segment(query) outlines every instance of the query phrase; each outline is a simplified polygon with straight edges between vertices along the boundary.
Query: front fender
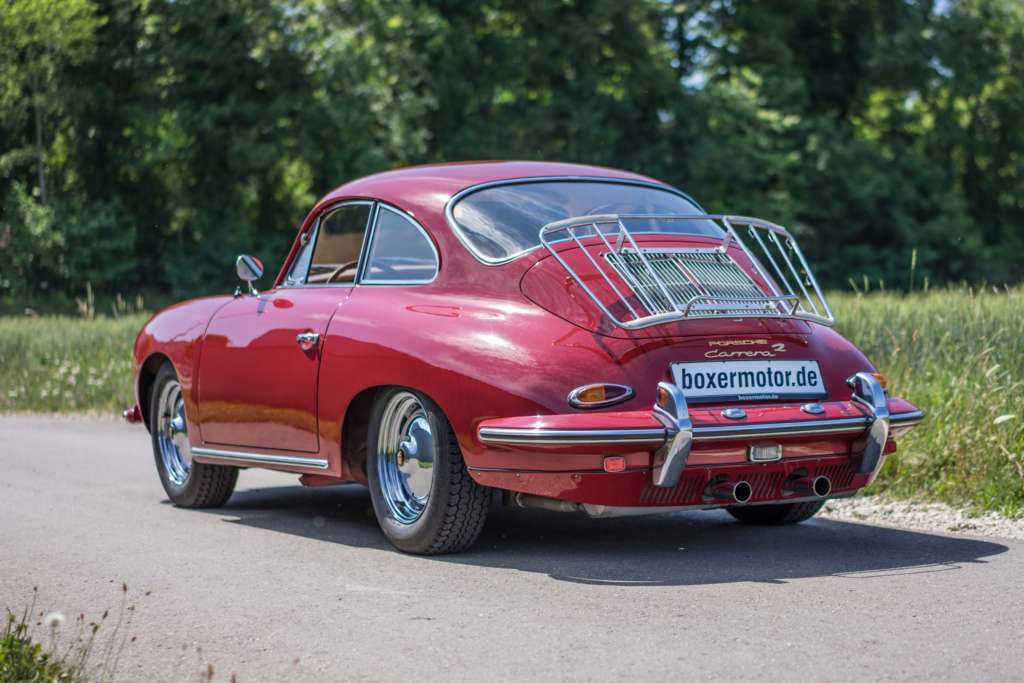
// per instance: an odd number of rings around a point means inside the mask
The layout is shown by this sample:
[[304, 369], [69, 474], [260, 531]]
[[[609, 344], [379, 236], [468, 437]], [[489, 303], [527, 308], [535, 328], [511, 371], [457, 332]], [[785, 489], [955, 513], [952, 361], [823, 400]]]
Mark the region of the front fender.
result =
[[227, 295], [186, 301], [160, 311], [151, 318], [137, 335], [133, 354], [135, 395], [147, 428], [149, 428], [149, 389], [153, 378], [163, 362], [169, 361], [174, 367], [182, 387], [182, 394], [185, 402], [190, 438], [194, 445], [200, 445], [198, 439], [198, 369], [203, 335], [212, 316], [219, 308], [231, 300]]

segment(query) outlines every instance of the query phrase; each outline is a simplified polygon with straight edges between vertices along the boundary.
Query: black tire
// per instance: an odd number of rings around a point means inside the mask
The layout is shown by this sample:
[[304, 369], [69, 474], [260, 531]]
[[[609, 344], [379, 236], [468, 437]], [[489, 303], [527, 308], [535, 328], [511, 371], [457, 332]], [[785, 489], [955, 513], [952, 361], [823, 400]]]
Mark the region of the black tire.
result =
[[169, 363], [164, 363], [154, 380], [150, 404], [150, 416], [151, 436], [156, 466], [161, 483], [169, 498], [176, 506], [188, 508], [209, 508], [222, 506], [232, 495], [238, 476], [238, 467], [206, 464], [192, 461], [190, 451], [186, 453], [182, 449], [188, 449], [187, 432], [179, 381], [173, 366]]
[[808, 520], [812, 517], [821, 509], [825, 502], [824, 500], [797, 503], [736, 506], [727, 508], [728, 512], [736, 519], [743, 523], [757, 525], [783, 525], [794, 524]]
[[378, 522], [387, 539], [398, 549], [408, 553], [430, 555], [458, 552], [470, 547], [477, 539], [484, 525], [490, 501], [490, 490], [473, 481], [466, 468], [452, 427], [436, 403], [422, 393], [408, 389], [392, 388], [378, 392], [370, 418], [367, 442], [367, 468], [372, 504]]

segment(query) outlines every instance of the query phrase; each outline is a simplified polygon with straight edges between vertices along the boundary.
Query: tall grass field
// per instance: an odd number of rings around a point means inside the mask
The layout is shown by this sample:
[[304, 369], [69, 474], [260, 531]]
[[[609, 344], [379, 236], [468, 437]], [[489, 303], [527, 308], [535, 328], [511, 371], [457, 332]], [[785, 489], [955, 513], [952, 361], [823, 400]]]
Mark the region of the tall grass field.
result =
[[836, 329], [858, 346], [887, 378], [890, 395], [907, 398], [926, 412], [926, 421], [898, 441], [899, 451], [888, 460], [872, 489], [901, 497], [919, 497], [995, 510], [1009, 516], [1024, 515], [1024, 286], [1010, 289], [962, 289], [896, 294], [882, 292], [863, 294], [834, 293], [827, 297], [837, 320]]
[[134, 402], [132, 370], [132, 353], [136, 335], [149, 318], [149, 314], [135, 314], [115, 318], [99, 316], [91, 319], [60, 316], [28, 317], [0, 317], [0, 411], [70, 412], [115, 415]]
[[[909, 399], [927, 413], [926, 421], [899, 442], [899, 452], [889, 459], [872, 491], [903, 497], [938, 500], [998, 511], [1008, 516], [1024, 515], [1024, 286], [1008, 289], [955, 289], [908, 293], [832, 293], [828, 298], [837, 319], [836, 329], [857, 344], [887, 377], [891, 394]], [[0, 317], [0, 411], [81, 412], [115, 416], [132, 401], [131, 352], [135, 336], [148, 317], [144, 313], [113, 318], [86, 319], [65, 317]]]

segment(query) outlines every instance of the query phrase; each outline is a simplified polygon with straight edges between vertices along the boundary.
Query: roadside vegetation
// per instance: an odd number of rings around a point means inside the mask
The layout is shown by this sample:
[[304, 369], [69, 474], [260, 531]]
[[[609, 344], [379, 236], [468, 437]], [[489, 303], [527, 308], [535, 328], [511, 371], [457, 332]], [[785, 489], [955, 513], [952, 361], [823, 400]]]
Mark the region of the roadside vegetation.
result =
[[[997, 511], [1008, 516], [1024, 515], [1024, 288], [966, 288], [894, 293], [861, 283], [857, 292], [829, 294], [839, 331], [858, 345], [887, 377], [892, 394], [911, 400], [927, 413], [927, 421], [899, 441], [899, 448], [868, 493], [933, 500]], [[0, 317], [0, 411], [87, 413], [115, 416], [133, 401], [131, 354], [135, 336], [149, 314], [130, 313], [116, 317], [94, 316], [85, 308], [85, 317]]]
[[[0, 643], [0, 681], [66, 681], [70, 683], [80, 683], [88, 680], [84, 674], [58, 658], [51, 648], [45, 648], [39, 643], [34, 641], [29, 631], [26, 614], [19, 619], [12, 613], [8, 612], [7, 624]], [[51, 619], [57, 620], [54, 615]]]
[[105, 681], [114, 679], [122, 654], [137, 638], [129, 635], [136, 604], [129, 604], [128, 586], [122, 582], [119, 609], [115, 611], [109, 609], [92, 621], [83, 612], [71, 620], [59, 612], [37, 611], [39, 594], [38, 587], [34, 587], [31, 602], [17, 614], [8, 609], [0, 643], [0, 681], [23, 682], [49, 682], [86, 683], [89, 679]]
[[179, 299], [236, 286], [230, 258], [251, 252], [273, 271], [317, 197], [348, 180], [402, 166], [443, 161], [522, 158], [595, 164], [640, 172], [684, 189], [710, 211], [759, 216], [792, 228], [824, 286], [835, 289], [861, 273], [910, 289], [905, 266], [916, 253], [916, 274], [935, 283], [1015, 283], [1024, 279], [1024, 168], [1024, 14], [1020, 0], [804, 0], [800, 2], [724, 2], [720, 0], [639, 0], [439, 2], [296, 2], [292, 0], [0, 0], [0, 311], [70, 312], [87, 281], [101, 298], [127, 291]]
[[16, 316], [0, 316], [0, 411], [26, 411], [115, 415], [134, 402], [132, 379], [132, 351], [136, 335], [148, 318], [148, 314], [137, 313], [118, 317]]
[[966, 288], [904, 294], [868, 291], [862, 283], [859, 293], [833, 293], [828, 297], [837, 319], [837, 330], [858, 345], [887, 378], [891, 394], [906, 398], [925, 410], [927, 420], [899, 441], [899, 451], [888, 461], [875, 485], [864, 491], [970, 505], [1012, 516], [1024, 515], [1024, 293], [1024, 288]]

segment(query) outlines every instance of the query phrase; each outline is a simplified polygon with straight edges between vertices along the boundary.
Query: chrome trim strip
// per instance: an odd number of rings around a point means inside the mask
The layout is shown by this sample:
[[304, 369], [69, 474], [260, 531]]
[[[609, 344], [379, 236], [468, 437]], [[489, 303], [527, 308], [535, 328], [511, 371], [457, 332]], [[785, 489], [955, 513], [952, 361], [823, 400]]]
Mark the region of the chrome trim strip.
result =
[[[623, 443], [664, 443], [667, 435], [665, 430], [656, 428], [614, 429], [605, 430], [481, 427], [478, 433], [481, 441], [490, 444], [575, 445], [593, 445]], [[859, 434], [869, 427], [870, 417], [858, 417], [742, 425], [728, 425], [693, 427], [693, 441], [708, 441], [729, 439], [840, 434]], [[923, 411], [894, 414], [890, 420], [901, 425], [916, 424], [924, 418]]]
[[913, 425], [922, 421], [925, 416], [924, 412], [920, 410], [917, 410], [905, 413], [890, 414], [890, 424], [895, 423], [903, 425], [909, 423]]
[[666, 431], [662, 428], [617, 429], [611, 430], [520, 428], [505, 428], [481, 427], [478, 432], [481, 442], [498, 444], [573, 445], [628, 443], [663, 443], [666, 438]]
[[370, 214], [367, 224], [364, 229], [363, 239], [361, 245], [356, 266], [356, 271], [352, 280], [353, 284], [358, 284], [361, 280], [365, 269], [371, 242], [381, 209], [381, 203], [375, 200], [372, 205]]
[[477, 252], [463, 233], [453, 215], [454, 206], [464, 197], [477, 191], [496, 186], [518, 184], [529, 184], [541, 182], [600, 182], [644, 186], [678, 195], [689, 202], [700, 211], [704, 211], [703, 207], [687, 194], [671, 186], [656, 182], [625, 178], [616, 178], [604, 176], [528, 176], [520, 178], [512, 178], [486, 182], [464, 188], [451, 197], [445, 207], [444, 213], [446, 221], [461, 243], [477, 260], [486, 265], [493, 266], [502, 265], [515, 260], [526, 254], [541, 248], [540, 243], [530, 248], [501, 259], [488, 258]]
[[289, 456], [277, 454], [257, 453], [195, 447], [192, 450], [193, 455], [199, 455], [252, 463], [288, 465], [321, 469], [327, 469], [330, 463], [325, 459], [320, 459]]
[[837, 418], [825, 420], [784, 422], [777, 423], [747, 424], [695, 427], [695, 440], [706, 440], [787, 436], [795, 436], [848, 433], [861, 433], [868, 425], [868, 419], [863, 417], [855, 418]]

